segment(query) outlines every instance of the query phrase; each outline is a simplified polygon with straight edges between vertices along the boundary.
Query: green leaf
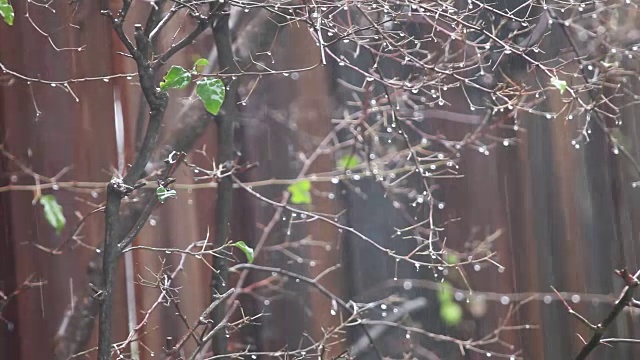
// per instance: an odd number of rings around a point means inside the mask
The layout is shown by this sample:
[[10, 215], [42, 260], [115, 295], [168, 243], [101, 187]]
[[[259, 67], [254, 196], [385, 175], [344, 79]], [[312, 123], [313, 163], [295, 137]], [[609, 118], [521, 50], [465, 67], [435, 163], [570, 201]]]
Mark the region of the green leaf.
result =
[[451, 253], [447, 253], [446, 256], [446, 260], [447, 264], [452, 265], [459, 263], [459, 257], [455, 254]]
[[209, 61], [207, 59], [201, 58], [197, 60], [196, 60], [193, 67], [193, 72], [197, 73], [201, 73], [202, 72], [204, 67], [209, 65]]
[[437, 293], [437, 297], [439, 301], [440, 305], [440, 315], [445, 324], [449, 326], [455, 326], [461, 321], [463, 314], [462, 308], [454, 300], [454, 298], [451, 284], [445, 281], [441, 283]]
[[191, 74], [185, 69], [179, 66], [172, 66], [164, 77], [164, 81], [160, 83], [160, 90], [165, 91], [169, 89], [174, 88], [181, 89], [187, 86], [191, 81]]
[[13, 25], [14, 19], [14, 12], [13, 8], [9, 2], [8, 0], [0, 0], [0, 16], [4, 19], [5, 23], [11, 26]]
[[60, 234], [66, 223], [65, 218], [63, 214], [63, 209], [58, 203], [54, 195], [45, 195], [40, 197], [39, 202], [44, 208], [44, 214], [45, 218], [50, 225], [55, 229], [57, 234]]
[[311, 189], [311, 183], [308, 179], [304, 179], [296, 182], [290, 185], [287, 189], [291, 195], [291, 202], [294, 204], [311, 204], [312, 200], [310, 191]]
[[177, 198], [177, 194], [175, 190], [165, 188], [164, 186], [160, 186], [156, 189], [156, 193], [159, 203], [163, 203], [169, 198]]
[[551, 79], [551, 84], [559, 90], [561, 95], [567, 89], [567, 85], [566, 81], [558, 79], [559, 78], [554, 77], [552, 78]]
[[207, 111], [213, 115], [217, 115], [221, 107], [225, 97], [225, 87], [223, 83], [220, 79], [210, 78], [203, 78], [197, 81], [196, 93], [202, 101]]
[[347, 170], [351, 169], [355, 167], [361, 163], [361, 159], [356, 155], [352, 155], [350, 154], [342, 157], [338, 162], [338, 167], [342, 169]]
[[232, 245], [243, 251], [246, 257], [248, 262], [251, 263], [254, 261], [254, 250], [250, 247], [243, 241], [239, 241], [235, 243]]
[[437, 297], [441, 305], [445, 303], [450, 302], [453, 300], [453, 296], [452, 287], [450, 283], [446, 281], [445, 281], [440, 284], [440, 286], [438, 290]]
[[461, 322], [463, 315], [463, 311], [460, 305], [452, 301], [449, 301], [442, 304], [440, 308], [440, 314], [441, 318], [446, 325], [451, 326], [455, 326]]

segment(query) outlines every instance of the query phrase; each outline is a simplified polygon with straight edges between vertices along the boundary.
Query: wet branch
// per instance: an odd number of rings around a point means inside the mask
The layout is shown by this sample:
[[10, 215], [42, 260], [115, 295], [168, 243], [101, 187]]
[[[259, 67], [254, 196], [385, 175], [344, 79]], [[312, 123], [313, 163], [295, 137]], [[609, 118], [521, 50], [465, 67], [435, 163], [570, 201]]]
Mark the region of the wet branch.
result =
[[[238, 81], [231, 80], [227, 83], [228, 89], [220, 113], [216, 118], [217, 132], [217, 162], [225, 172], [232, 171], [234, 158], [233, 142], [234, 134], [233, 127], [238, 118], [237, 97]], [[233, 190], [233, 180], [231, 176], [225, 176], [220, 179], [217, 190], [214, 240], [216, 244], [221, 245], [228, 241], [231, 218]], [[239, 71], [233, 52], [229, 27], [229, 17], [228, 13], [221, 16], [212, 27], [215, 42], [218, 53], [219, 65], [223, 72], [235, 73]], [[211, 295], [213, 299], [227, 292], [228, 284], [227, 264], [224, 258], [213, 256], [212, 263], [214, 268], [217, 272], [212, 275], [211, 286]], [[217, 332], [212, 339], [212, 347], [214, 354], [226, 354], [227, 340], [223, 332]], [[211, 317], [215, 325], [221, 324], [225, 316], [227, 308], [220, 306], [213, 310]]]
[[[105, 238], [103, 250], [101, 288], [97, 288], [95, 296], [99, 304], [98, 360], [107, 360], [111, 358], [112, 306], [114, 286], [115, 267], [124, 247], [129, 244], [142, 228], [157, 202], [157, 198], [151, 197], [130, 230], [122, 238], [121, 217], [120, 210], [123, 199], [144, 184], [137, 184], [145, 172], [145, 168], [155, 149], [161, 126], [168, 102], [168, 95], [156, 87], [155, 74], [159, 67], [173, 55], [191, 43], [209, 24], [213, 18], [213, 12], [206, 17], [199, 15], [197, 28], [164, 53], [159, 60], [152, 64], [152, 56], [151, 41], [141, 25], [136, 23], [134, 33], [135, 47], [123, 31], [123, 26], [131, 1], [123, 1], [123, 7], [114, 18], [108, 10], [102, 12], [111, 19], [115, 32], [127, 48], [137, 65], [141, 88], [150, 111], [147, 129], [135, 161], [122, 179], [117, 176], [112, 179], [107, 187], [107, 198], [105, 212]], [[170, 174], [177, 166], [169, 160], [163, 181], [167, 182]], [[156, 12], [152, 10], [150, 17], [157, 16]], [[149, 19], [147, 23], [155, 23], [155, 19]]]
[[631, 339], [603, 339], [604, 334], [623, 310], [634, 302], [633, 297], [634, 292], [640, 283], [636, 278], [640, 275], [639, 271], [632, 275], [625, 269], [615, 271], [618, 276], [623, 280], [626, 286], [622, 291], [618, 299], [609, 313], [601, 322], [595, 325], [591, 324], [588, 320], [573, 310], [563, 298], [562, 300], [569, 313], [573, 315], [579, 320], [593, 331], [593, 334], [589, 341], [585, 344], [574, 360], [585, 360], [600, 344], [607, 344], [617, 342], [625, 342], [632, 343], [638, 341]]

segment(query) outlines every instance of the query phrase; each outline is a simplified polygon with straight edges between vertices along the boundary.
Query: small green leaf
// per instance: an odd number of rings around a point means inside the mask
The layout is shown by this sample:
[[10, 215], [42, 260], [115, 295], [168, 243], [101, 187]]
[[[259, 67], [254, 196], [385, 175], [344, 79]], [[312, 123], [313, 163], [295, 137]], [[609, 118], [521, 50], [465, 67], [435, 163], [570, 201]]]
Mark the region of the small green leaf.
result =
[[459, 263], [459, 257], [455, 254], [451, 253], [447, 253], [446, 256], [446, 260], [447, 264], [452, 265]]
[[203, 78], [197, 81], [196, 93], [202, 101], [207, 111], [213, 115], [217, 115], [221, 107], [225, 97], [225, 87], [223, 83], [220, 79], [210, 78]]
[[311, 189], [311, 183], [308, 179], [304, 179], [296, 182], [290, 185], [287, 189], [291, 195], [291, 202], [294, 204], [311, 204], [312, 200], [310, 191]]
[[462, 309], [459, 304], [454, 301], [453, 291], [452, 287], [450, 283], [445, 281], [441, 283], [437, 293], [437, 297], [440, 304], [440, 315], [445, 324], [449, 326], [455, 326], [461, 321], [463, 313]]
[[438, 299], [441, 305], [445, 303], [450, 302], [453, 300], [453, 294], [452, 287], [450, 283], [446, 281], [445, 281], [441, 283], [439, 288], [437, 294]]
[[361, 163], [361, 159], [356, 155], [352, 155], [350, 154], [342, 157], [338, 162], [338, 167], [342, 169], [347, 170], [351, 169], [355, 167]]
[[164, 81], [160, 83], [160, 90], [165, 91], [169, 89], [174, 88], [181, 89], [187, 86], [191, 81], [191, 74], [185, 69], [179, 66], [172, 66], [164, 77]]
[[552, 78], [551, 79], [551, 84], [559, 90], [561, 95], [567, 89], [567, 85], [566, 81], [558, 79], [559, 78], [554, 77]]
[[55, 229], [57, 234], [60, 234], [66, 223], [66, 220], [63, 214], [63, 209], [58, 203], [54, 195], [45, 195], [40, 197], [39, 202], [44, 208], [44, 214], [45, 218], [50, 225]]
[[169, 198], [177, 198], [177, 194], [175, 190], [165, 188], [164, 186], [160, 186], [156, 189], [156, 193], [159, 203], [163, 203]]
[[193, 72], [197, 73], [201, 73], [202, 72], [204, 67], [209, 65], [209, 61], [207, 59], [201, 58], [197, 60], [196, 60], [193, 67]]
[[13, 8], [9, 2], [8, 0], [0, 0], [0, 16], [4, 19], [5, 23], [11, 26], [13, 25], [14, 19], [14, 12]]
[[440, 308], [440, 314], [441, 318], [446, 325], [450, 326], [454, 326], [460, 323], [463, 316], [463, 312], [461, 306], [455, 302], [449, 301], [442, 304]]
[[239, 241], [235, 243], [232, 245], [243, 251], [246, 257], [248, 262], [251, 263], [254, 261], [254, 250], [250, 247], [243, 241]]

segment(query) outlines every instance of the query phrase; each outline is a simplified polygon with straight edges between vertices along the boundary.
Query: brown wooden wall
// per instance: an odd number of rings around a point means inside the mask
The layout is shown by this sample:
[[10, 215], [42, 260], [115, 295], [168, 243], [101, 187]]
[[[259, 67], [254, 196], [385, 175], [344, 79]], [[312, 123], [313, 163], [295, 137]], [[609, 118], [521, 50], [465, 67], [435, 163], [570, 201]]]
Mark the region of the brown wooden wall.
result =
[[[502, 293], [549, 292], [549, 286], [578, 293], [610, 294], [622, 288], [612, 269], [626, 266], [633, 270], [639, 267], [640, 193], [630, 185], [638, 176], [624, 159], [614, 155], [601, 130], [594, 127], [590, 142], [577, 150], [571, 144], [578, 127], [570, 121], [522, 115], [516, 145], [492, 149], [489, 157], [472, 149], [463, 151], [460, 166], [464, 178], [438, 181], [438, 196], [446, 205], [441, 219], [460, 218], [445, 227], [450, 247], [461, 248], [469, 241], [502, 230], [494, 245], [505, 271], [492, 267], [477, 272], [467, 268], [472, 287], [477, 291]], [[114, 126], [114, 90], [121, 94], [124, 106], [127, 160], [132, 161], [139, 100], [138, 87], [122, 80], [75, 83], [71, 87], [79, 101], [62, 88], [16, 81], [0, 85], [0, 132], [6, 149], [40, 174], [51, 176], [72, 165], [64, 180], [107, 181], [117, 165]], [[0, 322], [0, 359], [24, 360], [52, 358], [54, 339], [73, 294], [85, 286], [87, 266], [95, 251], [78, 245], [55, 257], [33, 246], [57, 247], [78, 220], [74, 213], [94, 210], [88, 203], [104, 201], [103, 194], [45, 190], [56, 194], [70, 225], [58, 236], [43, 219], [41, 206], [31, 204], [35, 194], [26, 191], [0, 192], [0, 290], [9, 292], [31, 274], [47, 282], [46, 286], [25, 292], [2, 313], [16, 328], [10, 329]], [[309, 152], [331, 129], [335, 108], [344, 105], [334, 78], [342, 73], [331, 65], [299, 74], [299, 78], [271, 77], [262, 80], [243, 112], [236, 139], [245, 160], [260, 162], [259, 168], [243, 176], [243, 181], [294, 177], [300, 169], [291, 150]], [[52, 34], [51, 39], [58, 47], [86, 46], [85, 51], [55, 51], [24, 17], [17, 17], [13, 30], [0, 24], [0, 61], [12, 70], [34, 78], [60, 80], [132, 71], [132, 63], [115, 52], [122, 50], [94, 1], [82, 1], [77, 11], [62, 5], [56, 17], [36, 8], [29, 16]], [[493, 329], [508, 307], [491, 300], [486, 314], [459, 331], [436, 326], [438, 312], [432, 290], [417, 288], [407, 292], [391, 282], [396, 268], [393, 260], [331, 227], [317, 222], [294, 227], [292, 235], [286, 235], [287, 223], [278, 224], [266, 244], [275, 244], [308, 236], [327, 243], [329, 248], [309, 248], [304, 255], [318, 265], [296, 264], [273, 252], [263, 253], [257, 260], [315, 277], [323, 268], [342, 263], [342, 268], [323, 278], [323, 284], [342, 297], [364, 300], [395, 293], [412, 297], [427, 296], [431, 304], [419, 314], [422, 327], [452, 335], [480, 337]], [[523, 349], [525, 359], [568, 359], [581, 345], [576, 333], [589, 334], [557, 301], [550, 305], [538, 300], [523, 305], [512, 324], [536, 324], [541, 328], [510, 333], [504, 339]], [[286, 298], [272, 303], [261, 327], [250, 328], [243, 336], [253, 337], [261, 350], [274, 350], [299, 341], [304, 330], [318, 336], [319, 327], [334, 324], [338, 319], [329, 315], [330, 303], [317, 293], [290, 283], [285, 287], [302, 295], [300, 299]], [[182, 248], [213, 231], [215, 190], [180, 191], [179, 198], [158, 208], [136, 244]], [[331, 184], [318, 185], [317, 190], [337, 193], [337, 200], [316, 197], [314, 211], [333, 213], [345, 208], [350, 225], [389, 247], [399, 246], [390, 238], [395, 228], [407, 225], [375, 184], [363, 181], [352, 184], [370, 195], [366, 200]], [[235, 191], [233, 239], [255, 244], [275, 211], [244, 192]], [[190, 259], [178, 281], [185, 318], [195, 319], [208, 301], [210, 275], [200, 263]], [[317, 51], [305, 29], [284, 31], [274, 55], [284, 66], [299, 68], [318, 62]], [[159, 351], [166, 336], [180, 337], [185, 330], [174, 309], [162, 307], [150, 317], [145, 345]], [[636, 121], [637, 105], [623, 110], [620, 132], [632, 156], [640, 160], [640, 133]], [[123, 266], [119, 268], [114, 338], [122, 340], [128, 335]], [[163, 133], [163, 145], [171, 142], [189, 92], [173, 94]], [[434, 119], [425, 126], [450, 138], [461, 138], [475, 126]], [[136, 273], [148, 277], [147, 267], [158, 270], [164, 258], [155, 253], [133, 252]], [[603, 347], [593, 358], [635, 359], [640, 355], [640, 348], [622, 345], [611, 349]], [[93, 216], [85, 224], [83, 242], [98, 247], [103, 237], [101, 216]], [[618, 336], [637, 336], [637, 318], [625, 313], [614, 330]], [[148, 309], [158, 298], [157, 290], [136, 286], [136, 303], [139, 309]], [[215, 156], [215, 127], [205, 127], [195, 146]], [[176, 64], [209, 52], [210, 38], [174, 58]], [[608, 304], [577, 304], [575, 308], [595, 321], [606, 312]], [[8, 184], [19, 169], [4, 157], [0, 157], [0, 186]], [[400, 278], [434, 279], [429, 270], [400, 267]], [[323, 155], [309, 172], [324, 172], [334, 168], [335, 158]], [[462, 358], [456, 348], [429, 342], [449, 359]], [[240, 298], [248, 309], [257, 313], [263, 308], [261, 302], [248, 296]], [[273, 186], [259, 191], [278, 200], [285, 187]], [[179, 183], [193, 182], [193, 173], [183, 168], [178, 174]], [[551, 111], [563, 105], [551, 98], [546, 105]], [[24, 14], [24, 3], [15, 1], [16, 14]], [[81, 29], [63, 27], [71, 17]], [[175, 266], [179, 258], [167, 255], [166, 263]], [[308, 309], [318, 316], [304, 321]], [[479, 354], [469, 354], [466, 359], [484, 358]], [[133, 11], [132, 20], [145, 14]], [[22, 182], [30, 177], [17, 174]], [[151, 359], [148, 351], [140, 358]]]

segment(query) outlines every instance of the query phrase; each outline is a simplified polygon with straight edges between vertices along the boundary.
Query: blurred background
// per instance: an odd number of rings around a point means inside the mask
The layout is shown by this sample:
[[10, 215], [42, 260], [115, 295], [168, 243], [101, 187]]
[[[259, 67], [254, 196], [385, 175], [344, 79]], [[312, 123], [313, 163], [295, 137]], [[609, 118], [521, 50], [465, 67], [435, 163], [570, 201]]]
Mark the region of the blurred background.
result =
[[[343, 231], [325, 222], [310, 221], [263, 202], [242, 188], [235, 188], [230, 239], [254, 246], [267, 236], [255, 263], [292, 271], [313, 278], [325, 272], [319, 282], [343, 300], [372, 305], [365, 311], [381, 351], [392, 358], [447, 359], [479, 359], [499, 354], [527, 359], [572, 359], [592, 333], [570, 313], [550, 287], [558, 289], [574, 309], [595, 324], [606, 316], [624, 284], [613, 270], [627, 268], [634, 273], [639, 266], [640, 193], [633, 186], [639, 179], [633, 159], [640, 159], [640, 134], [636, 124], [638, 84], [636, 52], [621, 60], [633, 75], [624, 81], [629, 91], [620, 98], [619, 124], [610, 127], [592, 126], [566, 116], [562, 95], [539, 98], [535, 112], [497, 112], [486, 122], [482, 110], [470, 108], [468, 99], [480, 99], [489, 95], [453, 89], [442, 96], [444, 103], [421, 108], [409, 141], [418, 145], [429, 133], [429, 155], [445, 149], [439, 139], [461, 142], [473, 135], [482, 138], [446, 155], [452, 171], [430, 182], [439, 241], [455, 252], [480, 258], [492, 254], [491, 260], [442, 269], [397, 260], [351, 231]], [[84, 217], [104, 201], [104, 184], [123, 163], [132, 162], [143, 126], [138, 119], [146, 112], [136, 82], [126, 77], [72, 83], [69, 88], [20, 80], [0, 71], [0, 129], [3, 153], [0, 163], [0, 290], [7, 295], [29, 278], [47, 283], [21, 292], [4, 307], [0, 327], [0, 359], [69, 359], [63, 335], [70, 309], [80, 306], [103, 235], [103, 215]], [[234, 142], [240, 161], [259, 165], [238, 175], [258, 193], [279, 203], [290, 183], [270, 180], [298, 178], [307, 157], [329, 136], [337, 144], [355, 138], [347, 119], [363, 105], [346, 82], [361, 88], [366, 76], [340, 64], [340, 56], [354, 51], [352, 44], [335, 43], [326, 65], [319, 66], [319, 51], [307, 28], [292, 26], [273, 27], [259, 9], [233, 17], [237, 57], [245, 62], [249, 53], [291, 73], [243, 79]], [[55, 15], [30, 1], [13, 1], [17, 16], [13, 27], [0, 25], [0, 63], [7, 69], [35, 79], [65, 80], [136, 72], [133, 63], [118, 52], [125, 51], [94, 1], [55, 4]], [[397, 235], [430, 210], [418, 204], [420, 181], [409, 179], [392, 191], [373, 176], [351, 176], [336, 165], [353, 147], [337, 146], [321, 153], [308, 168], [304, 176], [319, 175], [312, 188], [313, 203], [304, 210], [325, 214], [339, 214], [340, 222], [385, 248], [405, 255], [417, 246], [414, 238]], [[313, 287], [253, 271], [246, 282], [258, 288], [238, 296], [247, 314], [266, 314], [241, 329], [228, 333], [230, 350], [275, 351], [298, 347], [344, 321], [333, 304]], [[196, 179], [194, 169], [184, 166], [176, 172], [178, 197], [156, 208], [134, 245], [182, 249], [214, 232], [216, 188]], [[176, 269], [182, 257], [155, 251], [131, 251], [118, 266], [114, 342], [127, 339], [132, 315], [139, 322], [158, 299], [159, 289], [142, 284], [163, 268]], [[161, 161], [169, 150], [190, 150], [187, 161], [207, 169], [216, 155], [216, 124], [202, 115], [189, 90], [173, 91], [155, 161]], [[176, 277], [182, 314], [191, 324], [209, 303], [211, 271], [200, 259], [186, 258], [183, 272]], [[188, 330], [173, 306], [159, 305], [147, 319], [137, 359], [160, 357], [167, 337], [179, 338]], [[607, 40], [623, 49], [640, 42], [636, 5], [608, 12]], [[368, 150], [353, 146], [361, 160], [370, 154], [386, 158], [388, 169], [411, 165], [397, 133], [383, 129]], [[40, 192], [55, 195], [68, 223], [59, 235], [46, 221], [33, 186], [8, 189], [8, 185], [50, 183], [55, 181], [85, 182], [85, 187], [43, 186]], [[551, 24], [534, 57], [541, 62], [576, 60], [558, 24]], [[364, 358], [376, 358], [356, 327], [349, 327], [331, 351], [333, 358], [347, 349]], [[189, 67], [197, 57], [215, 59], [210, 31], [171, 60]], [[538, 74], [515, 57], [499, 62], [494, 74], [507, 73], [516, 83], [536, 83]], [[607, 337], [638, 338], [638, 319], [632, 310], [625, 310], [608, 331]], [[629, 344], [598, 347], [592, 359], [634, 359], [640, 357], [640, 347]], [[444, 292], [449, 292], [463, 314], [450, 319], [442, 310]], [[147, 6], [133, 6], [127, 24], [145, 21]], [[470, 351], [447, 337], [461, 340], [491, 338]], [[402, 318], [406, 327], [422, 329], [427, 335], [380, 323]], [[383, 62], [379, 65], [389, 78], [407, 69]], [[512, 11], [525, 2], [498, 1], [493, 7]], [[165, 33], [158, 46], [168, 46], [180, 24]], [[370, 68], [370, 58], [353, 63], [355, 68]], [[612, 145], [611, 136], [617, 138], [625, 153]], [[383, 96], [381, 88], [373, 88], [371, 96]], [[88, 349], [96, 345], [97, 334], [92, 334]], [[62, 245], [60, 254], [49, 251]], [[74, 358], [93, 358], [91, 353]]]

